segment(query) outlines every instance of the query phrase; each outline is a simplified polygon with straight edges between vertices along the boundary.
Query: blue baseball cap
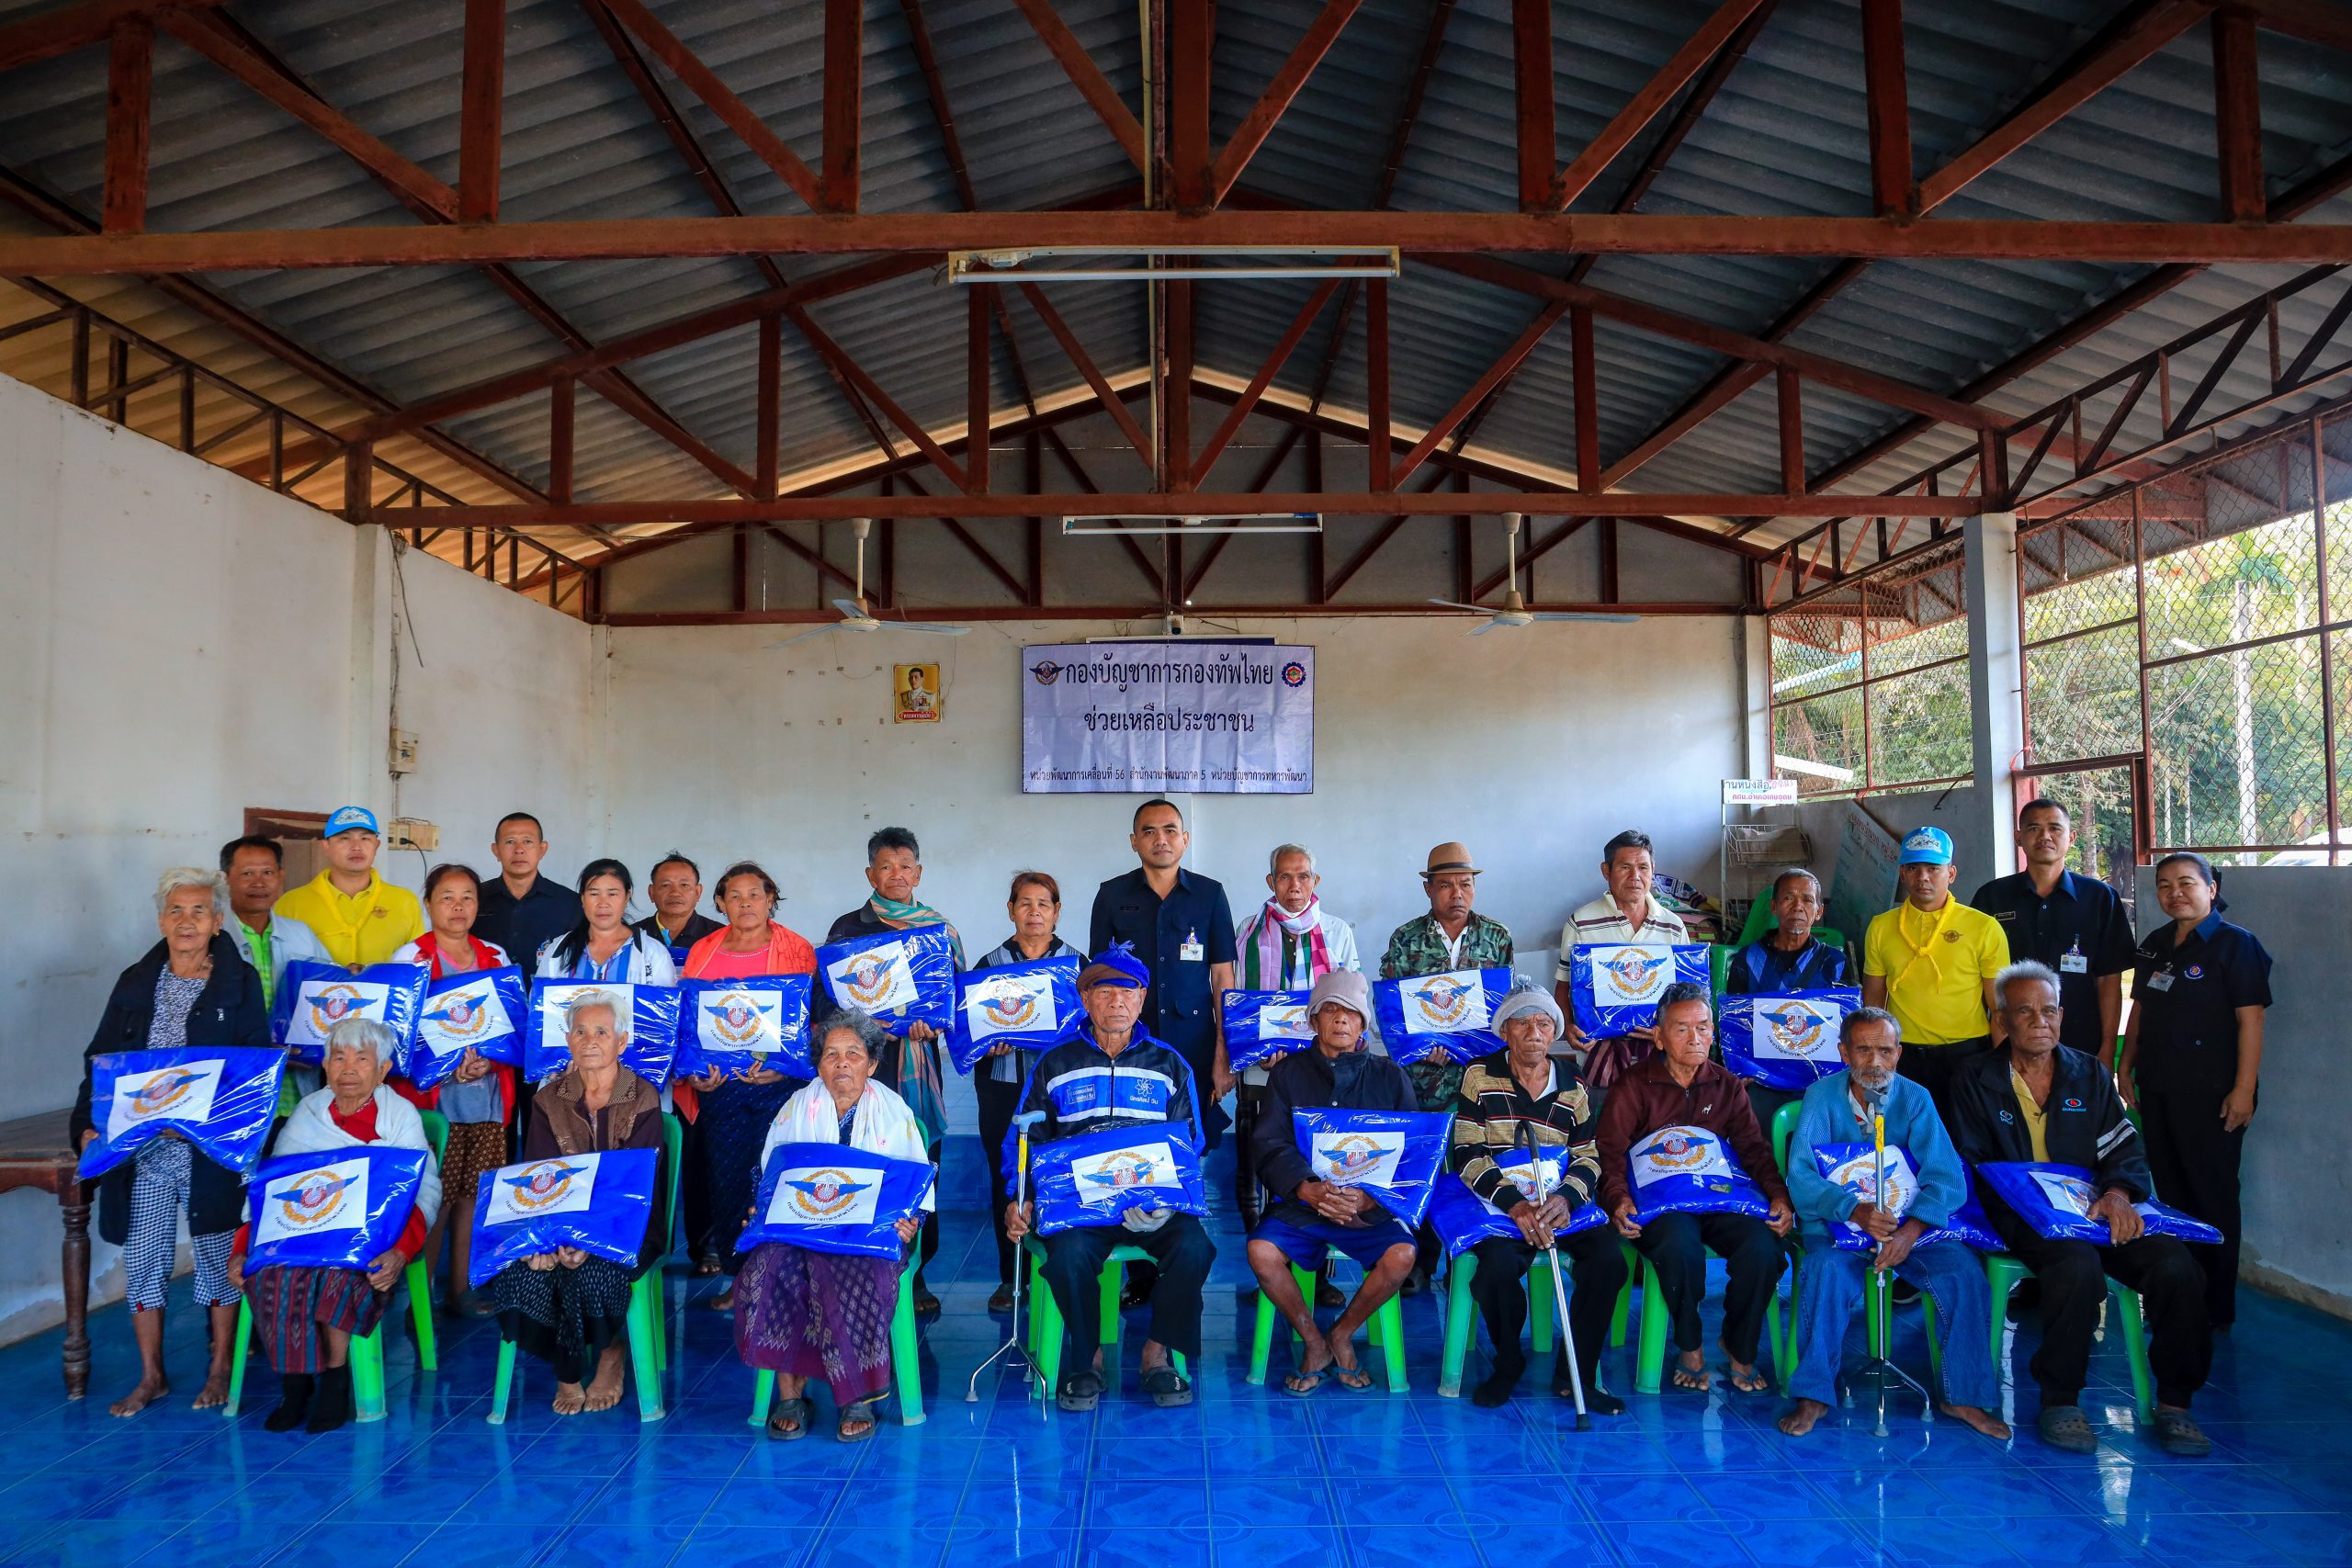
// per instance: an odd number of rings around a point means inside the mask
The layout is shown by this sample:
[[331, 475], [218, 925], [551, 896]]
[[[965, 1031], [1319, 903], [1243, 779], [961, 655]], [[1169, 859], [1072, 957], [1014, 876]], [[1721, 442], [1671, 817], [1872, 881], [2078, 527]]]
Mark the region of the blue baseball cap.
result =
[[322, 838], [330, 839], [349, 831], [363, 830], [381, 836], [377, 817], [368, 807], [352, 805], [339, 807], [328, 817], [322, 831]]
[[1898, 864], [1905, 865], [1917, 863], [1949, 864], [1953, 861], [1953, 847], [1950, 836], [1941, 829], [1928, 825], [1913, 829], [1902, 840]]

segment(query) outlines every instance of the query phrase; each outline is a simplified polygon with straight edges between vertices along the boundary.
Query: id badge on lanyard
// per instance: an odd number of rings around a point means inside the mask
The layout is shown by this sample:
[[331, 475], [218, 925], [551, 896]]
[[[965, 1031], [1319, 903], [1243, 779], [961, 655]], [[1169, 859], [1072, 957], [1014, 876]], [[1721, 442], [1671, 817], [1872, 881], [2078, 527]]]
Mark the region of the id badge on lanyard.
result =
[[2156, 992], [2168, 992], [2174, 982], [2175, 977], [2168, 966], [2149, 976], [2146, 982], [2147, 989]]

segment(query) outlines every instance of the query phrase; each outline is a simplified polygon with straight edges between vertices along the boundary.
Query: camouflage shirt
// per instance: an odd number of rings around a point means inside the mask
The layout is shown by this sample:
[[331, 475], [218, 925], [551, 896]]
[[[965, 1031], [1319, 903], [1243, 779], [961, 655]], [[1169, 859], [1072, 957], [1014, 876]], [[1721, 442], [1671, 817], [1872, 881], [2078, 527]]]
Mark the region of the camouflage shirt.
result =
[[[1507, 927], [1473, 910], [1461, 936], [1458, 959], [1449, 958], [1446, 939], [1433, 916], [1423, 914], [1393, 931], [1381, 963], [1380, 977], [1389, 979], [1443, 973], [1459, 968], [1510, 968], [1513, 959], [1512, 938]], [[1428, 1060], [1407, 1066], [1422, 1111], [1453, 1112], [1464, 1072], [1463, 1065], [1444, 1060]]]

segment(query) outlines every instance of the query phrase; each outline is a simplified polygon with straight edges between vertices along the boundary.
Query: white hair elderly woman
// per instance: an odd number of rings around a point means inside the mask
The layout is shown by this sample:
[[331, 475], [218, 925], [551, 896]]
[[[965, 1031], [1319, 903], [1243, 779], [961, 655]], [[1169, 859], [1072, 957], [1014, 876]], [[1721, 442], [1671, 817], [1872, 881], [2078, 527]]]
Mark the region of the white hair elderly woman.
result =
[[[789, 1440], [806, 1435], [810, 1407], [803, 1391], [814, 1376], [829, 1381], [839, 1411], [838, 1436], [844, 1443], [866, 1439], [876, 1430], [875, 1406], [890, 1385], [892, 1322], [904, 1259], [823, 1253], [784, 1243], [765, 1243], [752, 1249], [742, 1264], [735, 1285], [737, 1348], [746, 1365], [777, 1373], [777, 1395], [767, 1423], [770, 1437]], [[816, 1062], [818, 1078], [790, 1097], [774, 1120], [758, 1159], [763, 1170], [773, 1149], [784, 1143], [838, 1143], [891, 1158], [921, 1162], [929, 1158], [925, 1131], [901, 1096], [871, 1078], [889, 1038], [879, 1021], [863, 1010], [835, 1012], [822, 1027]], [[897, 1225], [902, 1247], [917, 1236], [921, 1222], [910, 1217]], [[922, 1208], [933, 1210], [936, 1193], [926, 1193]]]
[[[666, 1253], [666, 1214], [657, 1202], [635, 1266], [629, 1269], [569, 1247], [524, 1258], [503, 1269], [488, 1284], [503, 1337], [551, 1365], [559, 1383], [552, 1407], [560, 1416], [606, 1410], [617, 1404], [623, 1392], [629, 1285]], [[595, 989], [578, 993], [566, 1013], [571, 1066], [539, 1088], [533, 1098], [522, 1157], [530, 1161], [632, 1148], [661, 1150], [662, 1122], [659, 1090], [618, 1060], [628, 1040], [628, 1010], [616, 992]]]
[[324, 1087], [300, 1100], [278, 1133], [275, 1156], [318, 1153], [375, 1144], [429, 1151], [424, 1182], [401, 1235], [365, 1269], [275, 1266], [244, 1272], [250, 1225], [239, 1231], [227, 1268], [230, 1282], [246, 1292], [266, 1359], [282, 1373], [281, 1401], [263, 1423], [273, 1433], [305, 1426], [311, 1434], [331, 1431], [347, 1423], [353, 1416], [353, 1387], [347, 1356], [352, 1337], [368, 1334], [382, 1318], [401, 1272], [420, 1251], [440, 1204], [441, 1182], [416, 1109], [383, 1084], [397, 1038], [388, 1027], [373, 1019], [347, 1018], [332, 1027], [324, 1042]]
[[[170, 1392], [164, 1361], [164, 1304], [174, 1265], [178, 1215], [185, 1209], [195, 1263], [195, 1301], [210, 1313], [210, 1365], [196, 1409], [225, 1404], [240, 1295], [224, 1272], [243, 1206], [243, 1179], [168, 1131], [98, 1179], [100, 1238], [123, 1247], [127, 1298], [142, 1367], [138, 1386], [109, 1408], [116, 1416], [131, 1416]], [[160, 941], [119, 977], [85, 1055], [198, 1046], [268, 1047], [271, 1043], [261, 981], [223, 930], [230, 909], [226, 879], [210, 869], [185, 866], [165, 871], [154, 890]], [[95, 1139], [92, 1074], [87, 1064], [72, 1118], [72, 1134], [78, 1149]]]

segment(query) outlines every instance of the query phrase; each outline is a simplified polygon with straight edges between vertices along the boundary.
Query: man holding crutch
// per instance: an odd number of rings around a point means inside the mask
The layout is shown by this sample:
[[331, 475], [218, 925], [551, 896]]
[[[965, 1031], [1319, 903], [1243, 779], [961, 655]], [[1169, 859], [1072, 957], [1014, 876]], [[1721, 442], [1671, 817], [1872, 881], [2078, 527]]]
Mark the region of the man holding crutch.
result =
[[[1560, 1234], [1577, 1207], [1590, 1201], [1600, 1183], [1594, 1114], [1572, 1058], [1551, 1054], [1564, 1030], [1564, 1018], [1554, 998], [1532, 986], [1511, 992], [1496, 1010], [1493, 1021], [1508, 1048], [1467, 1066], [1456, 1099], [1449, 1166], [1472, 1191], [1507, 1214], [1519, 1226], [1520, 1237], [1487, 1237], [1470, 1250], [1477, 1264], [1470, 1284], [1496, 1350], [1492, 1373], [1473, 1392], [1474, 1404], [1492, 1408], [1507, 1403], [1526, 1366], [1519, 1337], [1525, 1315], [1524, 1279], [1540, 1250], [1556, 1245], [1569, 1258], [1574, 1286], [1569, 1322], [1574, 1367], [1581, 1373], [1583, 1407], [1602, 1416], [1623, 1414], [1624, 1403], [1600, 1387], [1599, 1364], [1617, 1297], [1628, 1273], [1614, 1235], [1603, 1224], [1565, 1236]], [[1566, 1151], [1564, 1170], [1539, 1182], [1526, 1142], [1544, 1149]], [[1555, 1365], [1553, 1390], [1561, 1398], [1574, 1398], [1578, 1391], [1566, 1357]]]

